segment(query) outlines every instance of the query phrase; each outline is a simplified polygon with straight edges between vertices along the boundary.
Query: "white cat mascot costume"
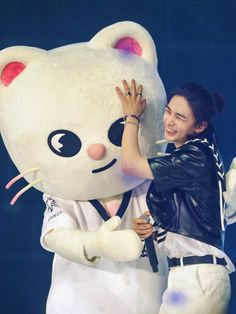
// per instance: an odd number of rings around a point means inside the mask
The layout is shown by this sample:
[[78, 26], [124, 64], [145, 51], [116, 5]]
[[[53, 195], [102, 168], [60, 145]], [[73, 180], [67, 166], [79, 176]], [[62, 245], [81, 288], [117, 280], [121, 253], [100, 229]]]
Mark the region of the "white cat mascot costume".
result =
[[[115, 91], [115, 86], [120, 86], [122, 78], [129, 81], [133, 78], [143, 86], [143, 94], [148, 104], [140, 124], [139, 139], [143, 155], [147, 157], [155, 156], [157, 148], [154, 141], [162, 138], [162, 117], [166, 97], [163, 85], [157, 71], [157, 58], [154, 43], [147, 31], [139, 25], [131, 22], [121, 22], [103, 29], [88, 42], [70, 45], [48, 51], [30, 47], [12, 47], [0, 51], [0, 131], [7, 149], [20, 174], [7, 185], [8, 189], [19, 178], [25, 177], [29, 184], [14, 197], [11, 204], [15, 202], [19, 196], [32, 186], [43, 192], [46, 208], [42, 231], [41, 243], [47, 249], [55, 252], [53, 265], [52, 282], [47, 304], [47, 314], [96, 314], [100, 313], [113, 314], [158, 314], [162, 293], [166, 285], [167, 270], [166, 259], [158, 245], [164, 238], [164, 234], [155, 234], [155, 245], [159, 262], [158, 272], [153, 272], [144, 244], [130, 228], [132, 218], [141, 216], [147, 209], [145, 197], [150, 182], [128, 176], [122, 173], [120, 165], [121, 141], [123, 129], [122, 108]], [[231, 201], [232, 209], [235, 203], [234, 180], [231, 174], [231, 189], [227, 196]]]
[[0, 94], [0, 118], [1, 134], [10, 156], [21, 174], [12, 180], [7, 187], [11, 186], [16, 180], [24, 176], [30, 185], [18, 193], [11, 201], [12, 205], [22, 193], [31, 186], [43, 192], [46, 208], [41, 241], [44, 248], [56, 252], [53, 264], [52, 282], [47, 304], [47, 314], [72, 314], [76, 313], [93, 314], [101, 313], [114, 314], [157, 314], [161, 301], [161, 295], [166, 286], [167, 266], [165, 257], [158, 248], [159, 272], [153, 272], [144, 245], [130, 228], [132, 219], [141, 215], [147, 210], [145, 196], [150, 182], [128, 176], [122, 173], [120, 163], [121, 139], [124, 126], [122, 107], [115, 91], [115, 86], [120, 86], [123, 78], [130, 80], [134, 77], [138, 83], [143, 84], [143, 93], [149, 103], [141, 122], [139, 138], [143, 154], [148, 157], [155, 156], [157, 148], [155, 142], [162, 137], [162, 118], [166, 97], [162, 82], [157, 72], [157, 57], [154, 43], [148, 32], [138, 24], [130, 22], [121, 22], [103, 29], [88, 42], [70, 45], [47, 51], [31, 47], [18, 46], [5, 49], [0, 52], [0, 69], [1, 73]]

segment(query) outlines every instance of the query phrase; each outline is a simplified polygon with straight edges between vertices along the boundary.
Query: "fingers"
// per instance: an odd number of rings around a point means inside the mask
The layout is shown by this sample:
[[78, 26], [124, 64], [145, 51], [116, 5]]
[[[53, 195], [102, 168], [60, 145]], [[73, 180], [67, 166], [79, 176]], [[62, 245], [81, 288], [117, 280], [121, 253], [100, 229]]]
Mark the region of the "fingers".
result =
[[119, 87], [115, 87], [116, 93], [117, 91], [118, 96], [123, 95], [123, 94], [120, 89]]
[[142, 98], [142, 93], [143, 89], [141, 85], [136, 86], [136, 83], [134, 79], [132, 79], [130, 85], [130, 89], [126, 80], [122, 80], [122, 83], [124, 92], [118, 87], [115, 88], [117, 94], [122, 104], [124, 115], [133, 114], [140, 116], [142, 115], [146, 107], [146, 100]]
[[134, 100], [138, 97], [141, 99], [142, 97], [142, 85], [138, 85], [137, 89], [136, 87], [136, 83], [134, 79], [131, 80], [131, 85], [130, 89], [131, 91], [131, 95]]
[[128, 95], [129, 91], [130, 93], [129, 87], [126, 81], [127, 80], [122, 80], [122, 82], [126, 95]]
[[136, 228], [139, 232], [140, 234], [144, 234], [148, 233], [152, 231], [153, 227], [152, 225], [148, 223], [148, 224], [146, 223], [144, 224], [138, 224], [136, 227]]
[[143, 240], [151, 236], [153, 232], [152, 229], [150, 232], [144, 235], [141, 235], [139, 236], [141, 240]]
[[127, 96], [131, 96], [135, 101], [136, 97], [140, 97], [141, 100], [142, 96], [142, 85], [138, 85], [137, 89], [136, 87], [136, 83], [134, 79], [131, 80], [130, 89], [129, 87], [126, 80], [122, 80], [122, 84], [124, 88], [125, 94], [123, 94], [119, 88], [120, 87], [117, 87], [115, 88], [119, 96], [120, 95]]
[[141, 100], [142, 96], [142, 85], [139, 85], [137, 89], [137, 98], [138, 96]]
[[[131, 80], [130, 89], [129, 87], [126, 80], [122, 80], [122, 82], [126, 95], [128, 95], [132, 97], [134, 100], [137, 96], [141, 96], [142, 98], [142, 85], [139, 85], [136, 89], [136, 83], [134, 79]], [[132, 95], [129, 95], [130, 94]]]
[[153, 230], [151, 226], [150, 228], [144, 229], [133, 229], [141, 239], [144, 239], [150, 236], [151, 234], [152, 236]]
[[152, 234], [153, 230], [151, 226], [150, 228], [145, 229], [141, 229], [137, 228], [138, 229], [132, 229], [140, 236], [144, 236]]
[[137, 218], [133, 219], [133, 224], [146, 224], [147, 223], [146, 219], [141, 217], [142, 218]]
[[134, 79], [132, 79], [131, 82], [131, 87], [130, 88], [131, 92], [131, 96], [134, 101], [136, 98], [136, 84]]
[[116, 87], [115, 89], [118, 96], [122, 104], [124, 103], [126, 99], [124, 95], [120, 89], [118, 88], [120, 87]]
[[133, 220], [132, 224], [132, 228], [142, 239], [147, 237], [151, 235], [153, 231], [153, 227], [152, 224], [146, 222], [146, 220], [142, 218], [137, 218]]

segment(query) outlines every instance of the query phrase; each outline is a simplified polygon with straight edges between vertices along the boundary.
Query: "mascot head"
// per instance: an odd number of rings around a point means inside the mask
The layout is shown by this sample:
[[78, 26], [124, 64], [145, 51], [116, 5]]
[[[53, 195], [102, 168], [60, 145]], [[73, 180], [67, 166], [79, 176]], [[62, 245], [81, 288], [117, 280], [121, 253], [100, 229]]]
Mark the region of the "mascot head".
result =
[[166, 97], [163, 85], [157, 71], [157, 58], [154, 43], [148, 32], [138, 24], [131, 22], [122, 22], [110, 26], [102, 30], [88, 42], [69, 45], [48, 51], [31, 47], [19, 46], [7, 48], [0, 52], [0, 131], [7, 149], [13, 161], [21, 174], [14, 179], [11, 184], [23, 175], [30, 185], [45, 193], [65, 199], [82, 200], [88, 200], [113, 196], [123, 193], [138, 186], [143, 180], [127, 176], [122, 173], [120, 164], [121, 140], [124, 126], [122, 116], [122, 107], [115, 91], [115, 86], [120, 86], [122, 79], [130, 80], [134, 78], [138, 84], [143, 84], [143, 94], [147, 101], [147, 108], [141, 122], [139, 136], [142, 153], [147, 157], [154, 156], [156, 152], [155, 140], [162, 138], [162, 116]]

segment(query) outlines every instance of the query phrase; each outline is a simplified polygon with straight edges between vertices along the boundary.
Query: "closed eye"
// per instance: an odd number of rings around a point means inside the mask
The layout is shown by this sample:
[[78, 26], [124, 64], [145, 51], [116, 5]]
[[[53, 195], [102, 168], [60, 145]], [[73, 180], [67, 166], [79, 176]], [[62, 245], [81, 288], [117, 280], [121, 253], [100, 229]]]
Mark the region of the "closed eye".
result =
[[182, 115], [177, 114], [176, 117], [178, 120], [186, 121], [186, 117]]

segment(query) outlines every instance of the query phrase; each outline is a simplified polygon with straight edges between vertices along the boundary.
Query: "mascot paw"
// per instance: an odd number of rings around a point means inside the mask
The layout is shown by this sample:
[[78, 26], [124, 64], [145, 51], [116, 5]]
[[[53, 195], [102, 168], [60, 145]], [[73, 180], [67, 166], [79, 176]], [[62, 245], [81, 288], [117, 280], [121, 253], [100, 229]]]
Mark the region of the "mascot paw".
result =
[[142, 244], [140, 239], [136, 233], [132, 229], [122, 230], [118, 230], [121, 220], [118, 216], [114, 216], [103, 224], [98, 231], [93, 233], [93, 235], [90, 239], [86, 246], [86, 249], [89, 255], [106, 257], [114, 261], [124, 262], [131, 261], [136, 259], [140, 256], [142, 248]]

